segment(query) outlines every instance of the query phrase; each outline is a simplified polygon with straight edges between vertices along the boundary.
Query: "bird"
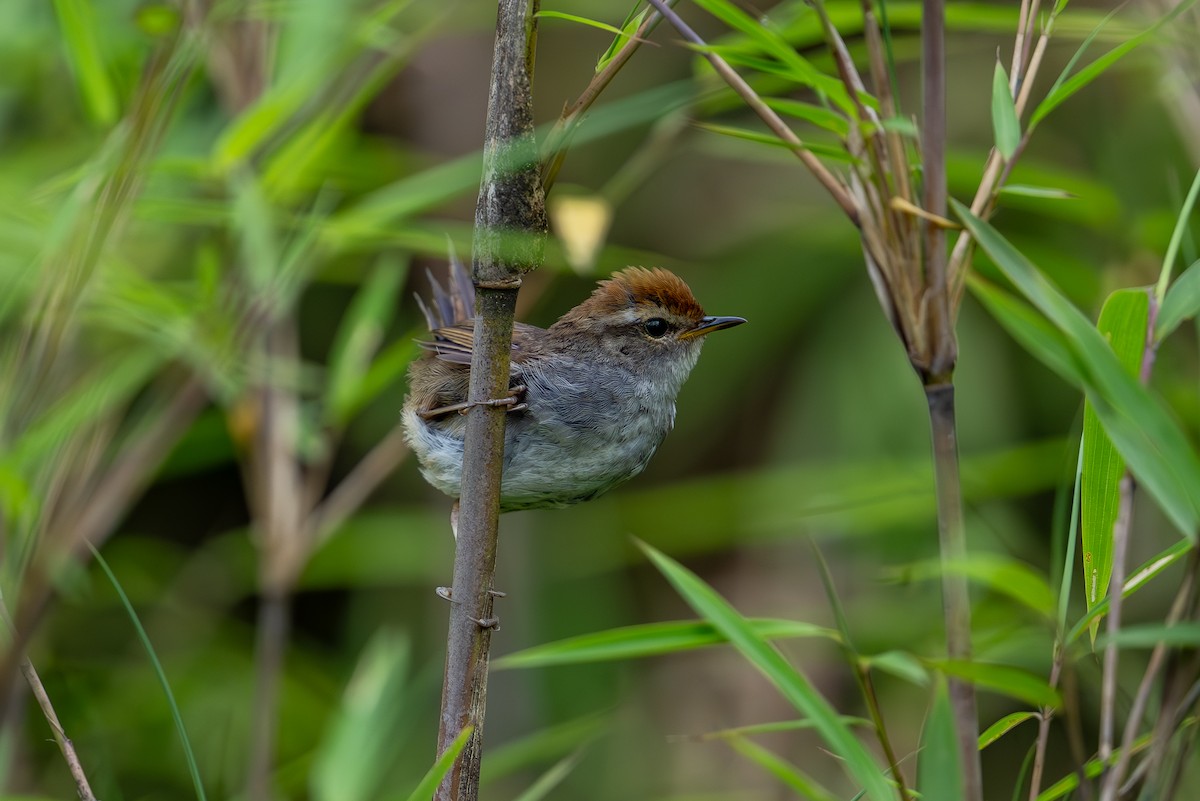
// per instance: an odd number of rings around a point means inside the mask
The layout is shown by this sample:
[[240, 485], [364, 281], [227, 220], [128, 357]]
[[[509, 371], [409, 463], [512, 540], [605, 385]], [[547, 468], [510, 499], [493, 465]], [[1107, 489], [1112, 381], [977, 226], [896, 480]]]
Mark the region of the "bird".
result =
[[[546, 329], [516, 321], [512, 338], [509, 396], [482, 402], [508, 407], [500, 498], [500, 512], [564, 507], [594, 499], [641, 473], [674, 424], [678, 394], [697, 361], [708, 334], [745, 323], [744, 317], [706, 315], [685, 281], [664, 268], [628, 267], [599, 282], [590, 296]], [[419, 343], [424, 351], [408, 368], [409, 390], [401, 412], [405, 437], [428, 483], [459, 501], [467, 413], [476, 404], [467, 398], [475, 316], [474, 287], [464, 267], [453, 258], [447, 288], [430, 275], [431, 295], [428, 304], [417, 297], [432, 337]]]

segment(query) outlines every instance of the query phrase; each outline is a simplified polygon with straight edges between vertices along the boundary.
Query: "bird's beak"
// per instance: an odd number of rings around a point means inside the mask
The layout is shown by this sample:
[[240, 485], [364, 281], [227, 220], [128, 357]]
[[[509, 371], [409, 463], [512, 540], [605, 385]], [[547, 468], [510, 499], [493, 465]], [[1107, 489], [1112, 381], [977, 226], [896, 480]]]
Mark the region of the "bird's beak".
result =
[[746, 322], [744, 318], [733, 316], [709, 316], [701, 319], [694, 328], [681, 333], [677, 338], [682, 340], [705, 335], [715, 331], [740, 325]]

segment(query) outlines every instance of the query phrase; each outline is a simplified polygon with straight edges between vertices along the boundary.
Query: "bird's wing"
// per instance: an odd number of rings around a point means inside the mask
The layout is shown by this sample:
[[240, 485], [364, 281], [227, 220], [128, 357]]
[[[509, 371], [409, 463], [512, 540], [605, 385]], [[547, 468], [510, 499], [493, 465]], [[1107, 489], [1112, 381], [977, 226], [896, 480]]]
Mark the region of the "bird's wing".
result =
[[[474, 321], [465, 321], [452, 326], [438, 328], [432, 331], [433, 341], [420, 341], [421, 346], [432, 353], [440, 360], [451, 363], [469, 365], [472, 357], [474, 325]], [[542, 328], [519, 322], [514, 324], [514, 331], [511, 358], [514, 362], [522, 362], [530, 355], [527, 347], [523, 344], [543, 333]]]

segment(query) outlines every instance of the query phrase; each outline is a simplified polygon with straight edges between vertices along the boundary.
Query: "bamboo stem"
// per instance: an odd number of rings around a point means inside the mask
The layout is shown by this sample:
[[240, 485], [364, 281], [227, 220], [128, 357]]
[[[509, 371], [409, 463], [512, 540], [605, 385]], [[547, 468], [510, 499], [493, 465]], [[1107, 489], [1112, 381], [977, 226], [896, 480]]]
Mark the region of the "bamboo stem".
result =
[[[477, 312], [468, 398], [476, 402], [508, 394], [511, 339], [517, 295], [522, 274], [539, 266], [547, 226], [541, 177], [536, 158], [519, 158], [518, 154], [533, 154], [532, 68], [538, 0], [500, 0], [484, 148], [484, 174], [476, 211], [473, 268]], [[498, 406], [474, 406], [467, 416], [460, 505], [438, 748], [440, 757], [465, 727], [473, 727], [467, 745], [436, 792], [436, 801], [474, 801], [478, 796], [490, 639], [497, 622], [492, 611], [506, 411]]]
[[[950, 383], [925, 387], [932, 431], [940, 546], [943, 563], [961, 563], [967, 556], [956, 434], [954, 390]], [[955, 719], [964, 784], [963, 797], [966, 801], [982, 801], [982, 777], [977, 743], [978, 727], [974, 689], [970, 682], [950, 676], [949, 688]], [[943, 599], [948, 656], [953, 661], [969, 661], [971, 657], [970, 626], [970, 602], [966, 578], [962, 574], [943, 571]]]

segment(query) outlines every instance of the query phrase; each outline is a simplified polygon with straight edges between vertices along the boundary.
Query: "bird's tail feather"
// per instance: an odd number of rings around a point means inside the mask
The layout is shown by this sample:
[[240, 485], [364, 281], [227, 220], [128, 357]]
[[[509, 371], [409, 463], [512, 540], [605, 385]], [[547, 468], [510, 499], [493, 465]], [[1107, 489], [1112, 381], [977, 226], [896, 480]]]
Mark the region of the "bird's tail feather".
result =
[[423, 314], [431, 331], [452, 327], [456, 324], [473, 320], [475, 316], [475, 306], [474, 287], [469, 274], [451, 244], [450, 249], [450, 270], [446, 288], [427, 270], [431, 293], [428, 304], [419, 296], [416, 297], [417, 303]]

